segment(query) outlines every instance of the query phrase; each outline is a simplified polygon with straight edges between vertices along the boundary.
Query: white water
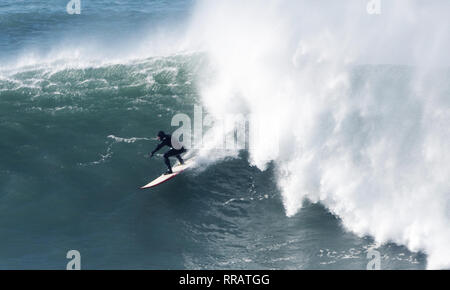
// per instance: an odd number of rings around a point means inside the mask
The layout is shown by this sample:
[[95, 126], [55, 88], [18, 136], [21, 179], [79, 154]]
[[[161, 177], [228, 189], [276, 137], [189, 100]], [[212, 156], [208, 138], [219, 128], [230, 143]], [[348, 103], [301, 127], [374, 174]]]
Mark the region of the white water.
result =
[[[279, 184], [287, 216], [293, 216], [300, 210], [304, 199], [320, 202], [340, 218], [347, 229], [359, 235], [371, 235], [380, 243], [391, 241], [404, 245], [414, 251], [422, 250], [428, 255], [427, 268], [450, 268], [450, 96], [449, 71], [436, 71], [436, 66], [448, 67], [450, 63], [449, 19], [444, 17], [449, 10], [449, 1], [382, 1], [382, 15], [369, 15], [366, 11], [367, 1], [242, 1], [221, 1], [200, 1], [195, 10], [185, 46], [209, 52], [214, 79], [200, 88], [204, 107], [217, 119], [226, 114], [249, 113], [262, 121], [267, 131], [256, 140], [258, 145], [250, 150], [250, 162], [263, 170], [271, 160], [276, 164]], [[362, 64], [390, 64], [390, 67], [355, 67]], [[279, 151], [266, 149], [272, 145], [278, 146], [276, 135], [280, 137]], [[214, 128], [207, 134], [218, 137]]]

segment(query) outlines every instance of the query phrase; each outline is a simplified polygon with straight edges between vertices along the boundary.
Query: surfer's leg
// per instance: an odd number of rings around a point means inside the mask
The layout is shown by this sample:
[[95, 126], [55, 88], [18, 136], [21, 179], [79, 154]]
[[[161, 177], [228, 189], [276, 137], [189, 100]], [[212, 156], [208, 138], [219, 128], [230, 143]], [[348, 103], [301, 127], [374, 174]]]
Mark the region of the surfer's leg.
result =
[[176, 155], [176, 157], [178, 160], [180, 164], [184, 164], [184, 162], [180, 155]]
[[168, 168], [168, 172], [171, 173], [172, 171], [171, 165], [170, 163], [170, 159], [169, 161], [168, 157], [164, 157], [164, 161], [166, 165]]
[[180, 155], [180, 154], [185, 152], [186, 150], [183, 148], [179, 150], [173, 149], [172, 149], [165, 153], [164, 156], [165, 163], [167, 166], [169, 170], [167, 171], [171, 174], [172, 170], [170, 162], [169, 157], [174, 156], [177, 158], [180, 163], [180, 164], [184, 164], [184, 162]]
[[164, 161], [166, 165], [168, 168], [168, 172], [171, 173], [172, 171], [171, 165], [170, 162], [169, 157], [173, 156], [178, 153], [177, 152], [173, 152], [176, 150], [172, 149], [170, 150], [164, 154]]
[[184, 162], [181, 156], [182, 153], [186, 152], [186, 149], [182, 148], [183, 149], [177, 150], [178, 155], [177, 153], [176, 157], [178, 160], [180, 164], [184, 164]]

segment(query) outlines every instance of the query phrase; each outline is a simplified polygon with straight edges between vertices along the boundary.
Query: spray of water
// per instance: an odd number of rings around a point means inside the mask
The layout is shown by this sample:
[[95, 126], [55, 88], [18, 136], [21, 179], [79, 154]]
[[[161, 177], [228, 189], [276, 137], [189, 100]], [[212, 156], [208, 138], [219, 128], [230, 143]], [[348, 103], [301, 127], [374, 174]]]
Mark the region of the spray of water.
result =
[[[278, 176], [278, 182], [287, 216], [293, 216], [300, 210], [305, 199], [321, 203], [340, 218], [347, 229], [360, 235], [372, 235], [379, 244], [390, 241], [405, 245], [414, 251], [422, 250], [428, 254], [428, 268], [450, 268], [450, 183], [447, 178], [450, 174], [450, 76], [448, 68], [450, 57], [449, 23], [444, 14], [450, 4], [442, 0], [425, 4], [418, 1], [382, 1], [381, 15], [368, 15], [364, 1], [228, 1], [200, 1], [196, 7], [186, 41], [186, 46], [207, 52], [215, 77], [200, 87], [203, 105], [211, 115], [219, 118], [226, 114], [253, 114], [267, 128], [265, 134], [258, 137], [257, 146], [250, 148], [250, 162], [263, 170], [270, 161], [275, 163]], [[212, 128], [208, 133], [212, 137], [222, 133]], [[266, 144], [274, 144], [280, 150], [267, 150]]]

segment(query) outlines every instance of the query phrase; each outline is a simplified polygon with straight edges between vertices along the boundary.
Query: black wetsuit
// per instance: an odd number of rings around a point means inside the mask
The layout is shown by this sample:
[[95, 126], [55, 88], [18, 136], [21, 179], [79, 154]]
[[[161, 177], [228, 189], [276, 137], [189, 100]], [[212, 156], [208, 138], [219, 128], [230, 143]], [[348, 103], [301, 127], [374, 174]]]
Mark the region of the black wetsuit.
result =
[[176, 157], [180, 163], [181, 164], [185, 163], [184, 162], [180, 155], [181, 154], [187, 151], [184, 147], [181, 147], [181, 149], [174, 149], [172, 145], [171, 139], [171, 135], [168, 134], [161, 138], [161, 143], [157, 145], [157, 147], [152, 151], [152, 155], [162, 148], [162, 147], [167, 146], [171, 148], [169, 151], [164, 154], [164, 161], [168, 168], [168, 173], [172, 172], [172, 170], [170, 162], [169, 157], [173, 156], [177, 156]]

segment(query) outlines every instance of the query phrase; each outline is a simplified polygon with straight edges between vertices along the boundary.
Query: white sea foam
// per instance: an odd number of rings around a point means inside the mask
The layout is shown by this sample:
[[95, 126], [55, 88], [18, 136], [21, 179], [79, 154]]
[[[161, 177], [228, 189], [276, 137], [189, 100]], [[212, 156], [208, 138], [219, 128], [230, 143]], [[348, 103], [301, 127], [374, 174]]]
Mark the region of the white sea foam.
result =
[[128, 138], [118, 137], [113, 135], [109, 135], [108, 138], [113, 140], [118, 143], [134, 143], [138, 141], [147, 141], [152, 140], [154, 139], [142, 137], [134, 137]]
[[[250, 150], [250, 162], [262, 169], [271, 161], [275, 162], [278, 176], [278, 182], [287, 216], [293, 216], [300, 210], [304, 199], [322, 203], [332, 212], [340, 217], [345, 228], [359, 235], [372, 235], [378, 244], [390, 241], [408, 246], [413, 251], [422, 250], [428, 254], [427, 268], [450, 268], [450, 146], [450, 129], [449, 75], [433, 74], [434, 66], [448, 67], [450, 63], [449, 20], [445, 18], [449, 3], [437, 0], [427, 7], [419, 1], [382, 1], [382, 15], [374, 16], [367, 13], [364, 1], [226, 1], [200, 1], [194, 14], [186, 45], [207, 51], [215, 78], [200, 87], [203, 105], [214, 118], [233, 113], [250, 113], [261, 118], [268, 131], [257, 140], [258, 145]], [[275, 134], [280, 136], [279, 152], [264, 149], [264, 145], [276, 142]], [[221, 133], [213, 128], [207, 133], [211, 142]], [[389, 64], [389, 67], [376, 67], [375, 64]], [[206, 148], [200, 155], [209, 156]], [[369, 63], [370, 67], [356, 66]]]

